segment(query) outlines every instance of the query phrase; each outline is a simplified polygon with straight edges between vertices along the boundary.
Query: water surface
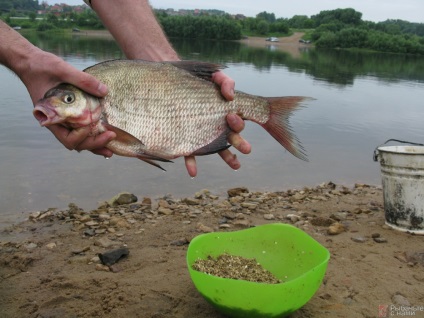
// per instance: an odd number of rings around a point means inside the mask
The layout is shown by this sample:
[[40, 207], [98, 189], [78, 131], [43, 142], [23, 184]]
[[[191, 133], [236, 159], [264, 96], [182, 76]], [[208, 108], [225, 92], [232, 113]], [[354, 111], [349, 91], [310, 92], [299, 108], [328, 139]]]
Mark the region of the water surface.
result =
[[[253, 150], [249, 156], [238, 154], [243, 167], [238, 171], [233, 171], [216, 155], [197, 158], [199, 171], [198, 177], [192, 179], [187, 175], [182, 158], [165, 165], [166, 173], [135, 159], [115, 156], [108, 160], [87, 152], [79, 153], [65, 149], [46, 128], [41, 128], [31, 114], [32, 104], [26, 89], [17, 77], [0, 65], [0, 204], [0, 222], [5, 223], [28, 212], [52, 207], [65, 208], [70, 201], [87, 209], [95, 208], [98, 202], [105, 200], [122, 191], [129, 191], [141, 198], [145, 196], [157, 197], [169, 193], [177, 197], [188, 196], [205, 187], [218, 194], [224, 193], [229, 187], [246, 186], [252, 190], [274, 191], [315, 185], [325, 181], [352, 185], [356, 182], [380, 184], [379, 165], [372, 161], [372, 153], [376, 146], [391, 138], [423, 142], [424, 63], [422, 58], [409, 56], [338, 51], [304, 50], [295, 56], [268, 48], [250, 48], [235, 42], [208, 42], [172, 41], [182, 58], [222, 63], [227, 65], [226, 73], [234, 79], [238, 90], [264, 96], [302, 95], [316, 98], [292, 116], [291, 125], [307, 150], [309, 162], [300, 161], [286, 151], [257, 124], [248, 123], [243, 135], [252, 144]], [[61, 37], [30, 35], [28, 39], [43, 49], [59, 55], [80, 70], [103, 60], [124, 57], [113, 40], [103, 38]]]

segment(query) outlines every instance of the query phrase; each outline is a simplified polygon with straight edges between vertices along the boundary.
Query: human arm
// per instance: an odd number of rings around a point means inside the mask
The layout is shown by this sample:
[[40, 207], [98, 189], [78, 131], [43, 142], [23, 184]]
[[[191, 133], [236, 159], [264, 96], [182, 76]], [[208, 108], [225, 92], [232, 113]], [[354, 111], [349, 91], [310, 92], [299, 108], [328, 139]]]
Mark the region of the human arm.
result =
[[[128, 59], [141, 59], [155, 61], [173, 61], [180, 59], [166, 37], [161, 27], [157, 21], [147, 0], [92, 0], [91, 5], [120, 46]], [[238, 116], [233, 114], [227, 116], [227, 121], [232, 131], [229, 137], [229, 143], [241, 152], [246, 154], [250, 152], [250, 145], [238, 134], [244, 127], [244, 121]], [[222, 72], [216, 72], [213, 77], [213, 81], [221, 87], [221, 91], [224, 97], [228, 100], [233, 100], [234, 96], [234, 81]], [[225, 150], [219, 153], [225, 162], [232, 168], [236, 170], [240, 168], [240, 164], [236, 156], [232, 154], [230, 150]], [[190, 156], [185, 158], [186, 165], [189, 175], [193, 177], [198, 173], [194, 156]], [[123, 17], [119, 19], [116, 17]]]
[[[42, 98], [47, 90], [59, 84], [64, 82], [72, 84], [96, 96], [101, 97], [107, 95], [107, 88], [95, 78], [88, 74], [76, 69], [55, 55], [41, 50], [33, 45], [0, 19], [0, 64], [2, 64], [11, 70], [19, 77], [26, 87], [34, 104], [41, 98]], [[86, 149], [91, 150], [95, 153], [107, 156], [111, 156], [113, 152], [103, 147], [116, 136], [113, 132], [107, 132], [96, 137], [88, 137], [89, 129], [86, 127], [70, 131], [64, 127], [59, 125], [54, 125], [49, 128], [59, 141], [69, 149], [82, 150]]]

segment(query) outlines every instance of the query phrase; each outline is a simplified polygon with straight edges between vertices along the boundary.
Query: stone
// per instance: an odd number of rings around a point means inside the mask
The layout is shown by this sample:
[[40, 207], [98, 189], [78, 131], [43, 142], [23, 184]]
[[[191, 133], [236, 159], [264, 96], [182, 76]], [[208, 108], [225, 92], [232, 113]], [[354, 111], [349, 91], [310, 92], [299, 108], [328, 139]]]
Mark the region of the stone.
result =
[[397, 305], [398, 306], [402, 306], [409, 307], [411, 305], [407, 298], [401, 294], [400, 293], [396, 293], [392, 296], [392, 300], [393, 304]]
[[274, 220], [275, 218], [276, 217], [272, 214], [264, 214], [263, 216], [265, 220]]
[[238, 220], [235, 220], [231, 223], [235, 226], [242, 227], [249, 227], [251, 224], [250, 220], [246, 219], [236, 219]]
[[186, 198], [182, 200], [182, 202], [188, 205], [198, 205], [200, 204], [200, 200], [191, 198]]
[[315, 217], [310, 220], [310, 223], [315, 226], [320, 226], [327, 227], [333, 224], [334, 222], [334, 220], [330, 218], [319, 217]]
[[103, 253], [98, 254], [98, 256], [102, 264], [109, 266], [113, 265], [121, 259], [128, 256], [129, 252], [128, 248], [123, 247], [125, 248], [120, 248], [112, 250], [107, 251]]
[[345, 231], [346, 231], [346, 229], [344, 225], [338, 222], [333, 224], [328, 227], [327, 232], [330, 235], [337, 235]]
[[98, 271], [103, 271], [110, 272], [110, 270], [108, 266], [100, 264], [96, 264], [95, 269]]
[[85, 225], [89, 227], [94, 227], [99, 225], [99, 223], [95, 221], [88, 221], [90, 222], [86, 222]]
[[300, 220], [300, 216], [299, 216], [296, 214], [288, 214], [286, 217], [286, 219], [290, 220], [293, 223], [295, 223], [299, 221]]
[[406, 258], [408, 261], [409, 262], [416, 264], [416, 263], [420, 264], [424, 266], [424, 251], [419, 251], [421, 252], [410, 252], [406, 253]]
[[170, 209], [165, 207], [159, 207], [157, 210], [158, 214], [161, 215], [170, 215], [174, 212]]
[[46, 248], [50, 250], [52, 250], [56, 248], [57, 246], [57, 244], [53, 242], [51, 243], [46, 244]]
[[250, 191], [245, 187], [236, 187], [238, 188], [233, 188], [228, 190], [227, 193], [229, 197], [234, 197], [238, 196], [243, 193], [247, 193]]
[[388, 242], [387, 239], [380, 237], [376, 237], [372, 239], [377, 243], [386, 243]]
[[244, 202], [240, 204], [242, 205], [241, 206], [248, 209], [253, 210], [257, 208], [258, 204], [259, 203]]
[[209, 233], [215, 231], [212, 228], [201, 223], [198, 223], [196, 228], [197, 228], [198, 231], [205, 233]]
[[138, 200], [136, 196], [133, 194], [126, 192], [122, 192], [114, 197], [108, 201], [108, 204], [111, 206], [117, 206], [121, 205], [134, 203]]
[[26, 245], [25, 246], [26, 250], [31, 251], [38, 247], [38, 245], [34, 243], [30, 243]]
[[189, 244], [189, 240], [188, 242], [187, 238], [183, 238], [181, 239], [175, 240], [170, 242], [170, 245], [175, 246], [182, 246], [187, 245]]
[[357, 243], [363, 243], [367, 241], [367, 239], [365, 237], [361, 236], [355, 236], [357, 237], [352, 237], [351, 240]]
[[90, 250], [90, 246], [86, 246], [84, 247], [79, 248], [75, 248], [70, 252], [73, 254], [81, 254], [89, 250]]
[[117, 244], [117, 243], [111, 240], [106, 237], [102, 237], [97, 240], [96, 240], [94, 244], [97, 246], [100, 246], [104, 248], [108, 248], [112, 246]]

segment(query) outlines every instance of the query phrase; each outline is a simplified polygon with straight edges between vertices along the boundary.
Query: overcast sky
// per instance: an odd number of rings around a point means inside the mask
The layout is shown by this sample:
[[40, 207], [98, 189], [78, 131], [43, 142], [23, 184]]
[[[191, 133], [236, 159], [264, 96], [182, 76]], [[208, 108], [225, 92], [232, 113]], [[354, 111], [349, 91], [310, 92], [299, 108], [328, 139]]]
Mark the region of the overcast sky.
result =
[[[310, 16], [318, 13], [323, 10], [331, 10], [339, 8], [352, 8], [362, 13], [363, 20], [369, 20], [377, 22], [389, 19], [400, 19], [412, 22], [417, 22], [424, 23], [424, 0], [297, 0], [293, 1], [281, 0], [247, 0], [241, 1], [219, 0], [208, 1], [202, 0], [184, 0], [180, 1], [170, 0], [151, 0], [150, 2], [154, 8], [195, 9], [218, 9], [233, 14], [241, 13], [247, 16], [254, 16], [260, 12], [266, 11], [271, 13], [275, 13], [276, 17], [290, 18], [295, 15], [306, 15]], [[82, 4], [83, 0], [47, 0], [48, 4], [61, 3], [66, 3], [72, 5]]]

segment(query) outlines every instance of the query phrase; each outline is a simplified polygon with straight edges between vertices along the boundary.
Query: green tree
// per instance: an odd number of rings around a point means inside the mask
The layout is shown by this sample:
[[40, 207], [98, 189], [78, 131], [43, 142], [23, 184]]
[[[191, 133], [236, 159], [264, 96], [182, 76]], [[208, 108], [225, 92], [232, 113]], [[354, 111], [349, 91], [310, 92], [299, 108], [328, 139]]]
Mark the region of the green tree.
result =
[[274, 23], [276, 20], [275, 14], [273, 13], [269, 13], [265, 11], [256, 15], [256, 18], [264, 20], [269, 23]]
[[257, 26], [257, 32], [262, 35], [266, 35], [269, 31], [270, 28], [269, 23], [263, 20], [259, 22]]
[[31, 22], [35, 22], [37, 14], [34, 12], [30, 12], [29, 15], [28, 15]]

